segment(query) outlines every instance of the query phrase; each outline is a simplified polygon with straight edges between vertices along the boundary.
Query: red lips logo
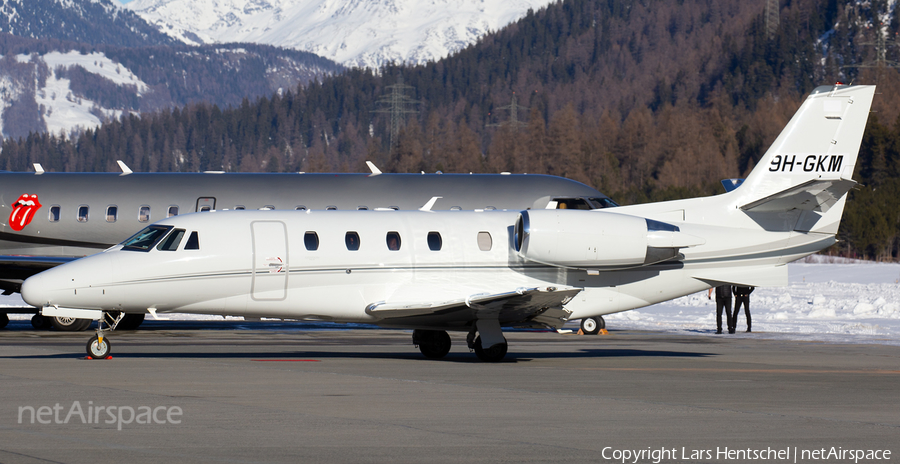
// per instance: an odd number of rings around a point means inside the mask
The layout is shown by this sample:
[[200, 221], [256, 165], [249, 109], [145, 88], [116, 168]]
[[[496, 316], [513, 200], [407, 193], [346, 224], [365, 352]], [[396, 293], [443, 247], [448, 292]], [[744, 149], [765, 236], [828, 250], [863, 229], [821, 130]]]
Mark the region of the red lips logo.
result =
[[16, 231], [21, 231], [24, 227], [30, 223], [38, 209], [42, 206], [39, 202], [37, 194], [22, 194], [12, 206], [12, 212], [9, 217], [9, 226]]

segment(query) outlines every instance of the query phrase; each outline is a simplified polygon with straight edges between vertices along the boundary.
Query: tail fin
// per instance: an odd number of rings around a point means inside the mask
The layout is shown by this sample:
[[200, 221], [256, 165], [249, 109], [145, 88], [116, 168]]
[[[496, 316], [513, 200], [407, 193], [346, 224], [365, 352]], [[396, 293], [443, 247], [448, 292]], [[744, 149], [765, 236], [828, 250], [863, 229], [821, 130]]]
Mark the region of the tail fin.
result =
[[874, 94], [875, 86], [850, 86], [836, 85], [819, 87], [812, 92], [741, 186], [732, 192], [737, 207], [749, 214], [781, 213], [797, 210], [809, 213], [817, 213], [799, 221], [796, 230], [836, 233], [848, 191], [857, 183], [851, 180]]

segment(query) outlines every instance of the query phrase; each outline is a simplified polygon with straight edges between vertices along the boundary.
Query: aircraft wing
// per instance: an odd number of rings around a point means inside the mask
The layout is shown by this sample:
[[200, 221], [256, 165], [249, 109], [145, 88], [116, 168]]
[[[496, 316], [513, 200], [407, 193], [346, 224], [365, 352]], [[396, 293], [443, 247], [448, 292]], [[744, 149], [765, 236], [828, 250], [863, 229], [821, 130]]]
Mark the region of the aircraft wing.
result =
[[403, 325], [425, 325], [439, 321], [443, 324], [456, 322], [461, 325], [479, 319], [497, 318], [502, 326], [531, 327], [562, 327], [571, 312], [564, 309], [563, 305], [569, 301], [583, 289], [579, 288], [558, 289], [554, 287], [545, 288], [521, 288], [514, 291], [494, 294], [478, 294], [453, 300], [436, 302], [379, 302], [368, 305], [366, 309], [367, 313], [380, 319]]
[[785, 212], [793, 210], [806, 210], [820, 212], [825, 212], [858, 183], [848, 179], [834, 179], [828, 180], [814, 179], [742, 206], [739, 208], [746, 212]]

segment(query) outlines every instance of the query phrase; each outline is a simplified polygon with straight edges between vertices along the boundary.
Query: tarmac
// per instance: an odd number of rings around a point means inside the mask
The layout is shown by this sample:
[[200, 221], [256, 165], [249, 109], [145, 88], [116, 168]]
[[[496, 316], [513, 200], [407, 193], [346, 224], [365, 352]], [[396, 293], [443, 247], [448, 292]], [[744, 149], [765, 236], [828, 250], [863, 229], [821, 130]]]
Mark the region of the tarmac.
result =
[[138, 331], [110, 333], [112, 360], [84, 360], [84, 347], [92, 332], [33, 331], [27, 321], [13, 321], [0, 335], [0, 463], [311, 462], [409, 463], [434, 462], [887, 462], [900, 460], [900, 347], [885, 345], [845, 345], [709, 335], [692, 336], [613, 330], [606, 336], [561, 335], [553, 332], [508, 332], [509, 353], [503, 363], [482, 363], [465, 347], [464, 334], [451, 333], [455, 346], [444, 360], [427, 360], [412, 346], [410, 332], [323, 324], [149, 321]]

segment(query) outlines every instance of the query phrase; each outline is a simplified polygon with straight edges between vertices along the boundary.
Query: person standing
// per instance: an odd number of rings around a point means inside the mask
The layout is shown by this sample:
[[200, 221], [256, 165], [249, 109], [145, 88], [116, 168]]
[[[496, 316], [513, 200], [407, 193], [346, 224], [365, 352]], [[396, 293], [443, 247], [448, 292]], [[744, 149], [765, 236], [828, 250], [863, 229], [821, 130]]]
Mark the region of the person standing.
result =
[[747, 326], [746, 332], [751, 332], [751, 318], [749, 304], [749, 296], [754, 291], [755, 287], [733, 286], [732, 290], [735, 296], [735, 304], [732, 319], [733, 324], [732, 329], [736, 327], [738, 317], [741, 306], [743, 303]]
[[[716, 334], [722, 334], [722, 314], [724, 310], [726, 316], [728, 332], [731, 334], [735, 333], [731, 310], [732, 302], [732, 295], [730, 285], [721, 285], [716, 287], [715, 286], [716, 302], [716, 314], [717, 330]], [[708, 297], [710, 300], [714, 289], [710, 288], [708, 292]]]

